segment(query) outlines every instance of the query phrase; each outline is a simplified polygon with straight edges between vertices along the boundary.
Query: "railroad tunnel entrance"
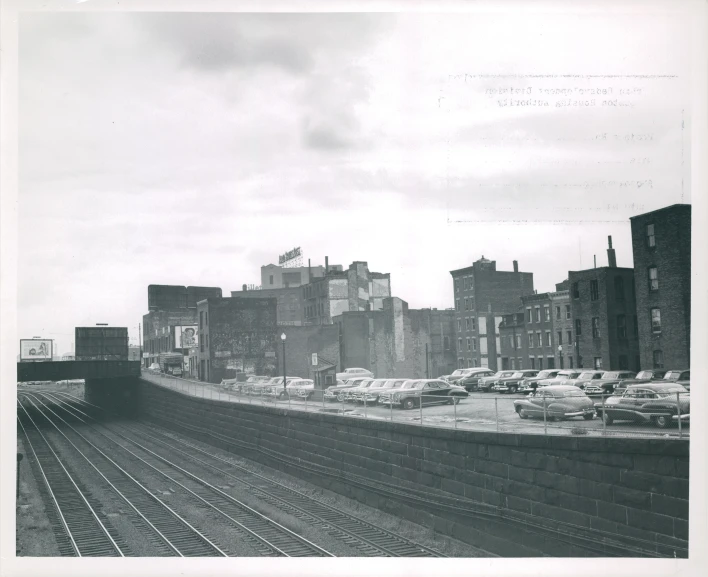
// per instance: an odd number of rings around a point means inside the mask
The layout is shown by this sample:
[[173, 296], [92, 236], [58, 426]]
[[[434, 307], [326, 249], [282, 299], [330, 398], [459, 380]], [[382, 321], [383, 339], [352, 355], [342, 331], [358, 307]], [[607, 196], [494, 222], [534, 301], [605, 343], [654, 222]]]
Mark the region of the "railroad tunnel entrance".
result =
[[104, 409], [108, 412], [121, 416], [135, 418], [138, 414], [138, 397], [139, 379], [132, 377], [119, 377], [115, 378], [85, 379], [85, 400]]

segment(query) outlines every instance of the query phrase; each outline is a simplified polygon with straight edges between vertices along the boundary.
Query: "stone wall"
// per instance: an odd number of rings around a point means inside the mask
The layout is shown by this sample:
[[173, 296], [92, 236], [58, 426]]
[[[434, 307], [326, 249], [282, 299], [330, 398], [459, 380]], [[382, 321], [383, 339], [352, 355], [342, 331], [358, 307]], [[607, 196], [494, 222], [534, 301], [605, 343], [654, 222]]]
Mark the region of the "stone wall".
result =
[[594, 438], [457, 431], [381, 421], [365, 421], [323, 413], [308, 413], [192, 398], [143, 382], [140, 400], [142, 414], [169, 427], [200, 438], [282, 470], [471, 543], [496, 554], [508, 556], [640, 556], [687, 557], [688, 533], [689, 444], [687, 440]]

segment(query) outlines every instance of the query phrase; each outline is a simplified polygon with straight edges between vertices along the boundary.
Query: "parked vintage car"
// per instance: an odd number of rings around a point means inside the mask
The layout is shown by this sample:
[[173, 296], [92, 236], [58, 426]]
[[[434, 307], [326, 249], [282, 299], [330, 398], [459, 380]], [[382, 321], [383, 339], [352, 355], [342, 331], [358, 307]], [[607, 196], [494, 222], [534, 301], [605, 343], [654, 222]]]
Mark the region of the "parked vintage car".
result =
[[[259, 396], [267, 392], [268, 396], [277, 396], [280, 398], [285, 398], [286, 396], [283, 385], [284, 378], [281, 376], [279, 377], [274, 377], [264, 383], [255, 383], [243, 388], [244, 392], [247, 394], [255, 396]], [[294, 382], [302, 379], [299, 377], [292, 377], [288, 376], [287, 379], [286, 387], [290, 385]]]
[[520, 418], [524, 419], [530, 417], [544, 417], [548, 420], [565, 419], [575, 417], [582, 417], [586, 420], [593, 420], [595, 413], [593, 402], [584, 392], [573, 385], [550, 385], [539, 389], [525, 398], [514, 401], [514, 408]]
[[494, 382], [492, 389], [496, 392], [501, 392], [515, 393], [517, 392], [522, 381], [526, 378], [535, 377], [539, 371], [532, 369], [524, 369], [515, 371], [510, 377], [501, 378]]
[[495, 374], [492, 369], [479, 367], [471, 369], [474, 372], [470, 372], [462, 378], [453, 382], [456, 384], [461, 386], [468, 391], [474, 391], [478, 390], [479, 383], [481, 379]]
[[390, 391], [386, 391], [382, 392], [379, 396], [378, 403], [384, 405], [392, 405], [392, 396], [400, 391], [415, 388], [417, 383], [424, 379], [409, 379], [404, 381], [404, 383], [395, 389]]
[[315, 387], [314, 380], [310, 379], [301, 379], [290, 384], [286, 388], [287, 394], [293, 397], [308, 400], [313, 396]]
[[[576, 370], [570, 369], [568, 370], [560, 370], [554, 377], [538, 381], [538, 388], [553, 385], [565, 385], [574, 384], [575, 379], [579, 377], [581, 370]], [[568, 381], [574, 381], [572, 383]]]
[[366, 378], [361, 381], [356, 387], [344, 390], [344, 402], [355, 402], [356, 394], [362, 391], [370, 386], [375, 380], [370, 378]]
[[518, 392], [528, 393], [532, 391], [534, 382], [538, 386], [539, 383], [546, 380], [554, 377], [558, 374], [559, 370], [552, 369], [548, 370], [541, 370], [536, 376], [528, 378], [523, 379], [518, 388]]
[[399, 406], [404, 409], [411, 409], [422, 405], [449, 404], [458, 404], [462, 398], [468, 397], [468, 393], [460, 387], [454, 387], [441, 379], [421, 379], [412, 382], [408, 381], [400, 388], [381, 396], [379, 400], [381, 404], [385, 404]]
[[361, 383], [358, 387], [349, 390], [349, 395], [345, 395], [345, 400], [349, 400], [356, 403], [364, 402], [365, 395], [368, 390], [373, 388], [375, 389], [383, 386], [387, 379], [367, 379], [367, 381]]
[[576, 386], [581, 389], [584, 389], [589, 382], [594, 380], [598, 380], [602, 378], [604, 371], [598, 370], [583, 370], [576, 379], [570, 379], [563, 384], [572, 384]]
[[663, 381], [668, 382], [679, 384], [683, 386], [690, 391], [690, 370], [668, 370], [664, 376]]
[[149, 366], [148, 370], [158, 372], [162, 371], [161, 370], [160, 365], [157, 363], [153, 363]]
[[345, 392], [350, 389], [357, 387], [360, 383], [367, 379], [362, 377], [363, 378], [353, 378], [346, 381], [338, 380], [336, 385], [332, 385], [325, 390], [324, 397], [326, 401], [334, 401], [336, 400], [342, 402], [345, 400]]
[[511, 370], [503, 370], [493, 374], [487, 377], [480, 378], [478, 385], [478, 390], [485, 392], [490, 392], [495, 384], [498, 380], [511, 377], [515, 371]]
[[372, 385], [366, 389], [359, 400], [365, 404], [372, 403], [374, 404], [378, 402], [380, 395], [386, 392], [390, 392], [395, 389], [399, 388], [409, 379], [403, 379], [400, 378], [396, 379], [383, 379], [381, 383], [372, 383]]
[[690, 395], [684, 387], [678, 384], [657, 382], [650, 383], [630, 385], [625, 389], [621, 395], [614, 395], [595, 403], [595, 409], [607, 425], [617, 421], [632, 421], [639, 424], [645, 424], [650, 422], [661, 428], [665, 428], [678, 421], [679, 410], [682, 422], [690, 422]]
[[636, 373], [629, 371], [605, 371], [601, 378], [593, 381], [586, 385], [584, 389], [585, 393], [589, 395], [606, 395], [613, 394], [616, 387], [621, 386], [621, 381], [634, 378]]
[[468, 368], [464, 368], [455, 370], [452, 374], [440, 377], [440, 379], [445, 381], [449, 383], [457, 383], [467, 377], [471, 377], [476, 374], [482, 372], [489, 372], [489, 374], [493, 374], [493, 371], [482, 367], [472, 367]]
[[349, 368], [341, 372], [336, 374], [336, 380], [346, 380], [359, 377], [364, 378], [374, 378], [374, 374], [370, 371], [366, 369], [362, 368]]

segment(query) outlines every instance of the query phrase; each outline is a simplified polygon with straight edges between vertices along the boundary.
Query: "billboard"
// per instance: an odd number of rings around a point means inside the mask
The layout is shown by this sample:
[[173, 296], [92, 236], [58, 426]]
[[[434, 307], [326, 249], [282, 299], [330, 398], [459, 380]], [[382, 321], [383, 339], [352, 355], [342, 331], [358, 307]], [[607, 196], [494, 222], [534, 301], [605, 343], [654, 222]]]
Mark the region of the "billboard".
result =
[[48, 339], [20, 339], [20, 361], [35, 360], [47, 360], [51, 361], [53, 358], [53, 341]]
[[196, 348], [198, 345], [197, 325], [191, 326], [174, 326], [175, 336], [175, 348], [179, 349], [184, 348]]

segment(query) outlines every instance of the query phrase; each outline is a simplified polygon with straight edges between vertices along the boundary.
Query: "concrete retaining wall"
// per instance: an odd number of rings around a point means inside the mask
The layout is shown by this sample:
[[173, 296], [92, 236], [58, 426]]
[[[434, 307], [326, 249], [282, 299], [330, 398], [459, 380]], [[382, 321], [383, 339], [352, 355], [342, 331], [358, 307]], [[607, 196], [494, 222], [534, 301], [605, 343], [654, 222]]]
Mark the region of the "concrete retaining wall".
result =
[[205, 440], [224, 446], [222, 435], [242, 444], [247, 456], [365, 502], [504, 556], [561, 556], [598, 555], [687, 557], [688, 533], [689, 442], [684, 440], [589, 438], [458, 431], [387, 422], [366, 421], [323, 413], [309, 413], [193, 398], [142, 381], [139, 393], [141, 414], [188, 434], [186, 427], [199, 427], [217, 436], [200, 435]]

